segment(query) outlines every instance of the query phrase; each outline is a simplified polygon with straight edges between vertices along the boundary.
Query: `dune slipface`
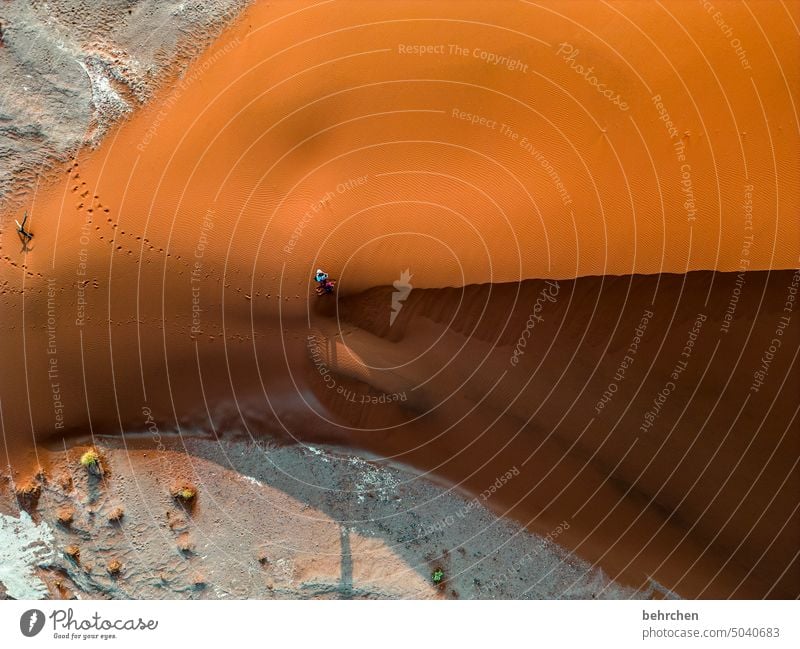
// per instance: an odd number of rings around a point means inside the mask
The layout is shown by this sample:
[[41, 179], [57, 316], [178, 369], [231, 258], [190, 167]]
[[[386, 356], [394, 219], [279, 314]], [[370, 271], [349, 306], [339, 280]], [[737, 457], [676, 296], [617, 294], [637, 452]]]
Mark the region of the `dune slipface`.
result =
[[[626, 585], [642, 588], [652, 580], [689, 597], [797, 596], [797, 394], [798, 140], [796, 7], [724, 4], [715, 15], [701, 3], [625, 4], [432, 2], [320, 4], [255, 2], [184, 75], [108, 135], [99, 149], [82, 152], [32, 195], [27, 206], [34, 240], [22, 251], [10, 223], [24, 212], [5, 215], [2, 243], [2, 418], [7, 458], [20, 481], [48, 459], [40, 446], [75, 436], [148, 431], [266, 434], [364, 448], [486, 498], [489, 507], [545, 536], [565, 519], [571, 525], [557, 542]], [[320, 265], [338, 280], [336, 298], [309, 297], [309, 280]]]

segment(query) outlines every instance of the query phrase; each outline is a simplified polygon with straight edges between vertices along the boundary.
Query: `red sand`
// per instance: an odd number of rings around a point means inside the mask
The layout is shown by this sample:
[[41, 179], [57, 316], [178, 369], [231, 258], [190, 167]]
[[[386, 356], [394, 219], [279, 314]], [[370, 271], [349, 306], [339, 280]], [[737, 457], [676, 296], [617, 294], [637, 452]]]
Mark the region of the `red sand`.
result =
[[[20, 475], [35, 467], [35, 441], [75, 434], [146, 430], [149, 412], [166, 428], [198, 427], [220, 431], [245, 427], [254, 434], [279, 431], [274, 412], [294, 436], [328, 437], [398, 457], [475, 491], [536, 450], [535, 470], [491, 501], [499, 512], [514, 504], [548, 468], [557, 467], [543, 494], [510, 513], [544, 533], [597, 492], [564, 544], [632, 584], [649, 575], [689, 596], [796, 595], [797, 568], [786, 565], [797, 538], [796, 520], [770, 540], [767, 524], [787, 523], [794, 514], [791, 485], [797, 426], [785, 402], [798, 380], [787, 344], [764, 392], [780, 398], [775, 411], [765, 405], [733, 423], [713, 424], [709, 410], [729, 416], [738, 408], [775, 325], [792, 274], [784, 272], [769, 282], [769, 306], [760, 303], [762, 277], [746, 280], [749, 303], [735, 311], [737, 338], [718, 333], [726, 361], [745, 349], [737, 382], [726, 383], [731, 371], [698, 361], [670, 408], [671, 419], [690, 407], [654, 468], [646, 443], [625, 456], [630, 441], [606, 442], [607, 423], [572, 444], [587, 424], [573, 411], [591, 412], [620, 359], [610, 355], [598, 380], [580, 345], [587, 320], [608, 335], [625, 303], [638, 305], [620, 321], [621, 350], [659, 284], [657, 277], [630, 291], [622, 278], [607, 304], [592, 280], [550, 349], [539, 340], [512, 374], [508, 360], [537, 295], [491, 307], [481, 321], [484, 335], [470, 335], [485, 302], [473, 295], [457, 313], [460, 290], [427, 298], [406, 334], [378, 332], [393, 345], [364, 333], [373, 317], [388, 318], [389, 295], [370, 312], [358, 291], [390, 284], [408, 267], [414, 289], [609, 274], [796, 268], [800, 254], [797, 112], [798, 5], [719, 4], [722, 26], [698, 3], [632, 4], [424, 3], [280, 3], [257, 3], [178, 82], [109, 136], [100, 150], [84, 153], [31, 199], [33, 250], [23, 255], [7, 219], [2, 242], [2, 415], [7, 451]], [[445, 360], [501, 334], [509, 315], [515, 322], [491, 356], [494, 369], [477, 372], [449, 405], [388, 436], [371, 431], [433, 409], [453, 378], [437, 374], [417, 401], [352, 412], [331, 398], [308, 352], [308, 327], [336, 334], [331, 303], [308, 302], [309, 278], [320, 264], [339, 280], [340, 296], [351, 296], [352, 355], [338, 342], [334, 370], [395, 393], [422, 376], [432, 378]], [[736, 278], [704, 275], [682, 293], [679, 279], [665, 280], [653, 354], [651, 376], [619, 429], [630, 435], [675, 364], [675, 354], [658, 347], [674, 311], [683, 323], [669, 344], [677, 347], [698, 310], [708, 313], [707, 331], [720, 331]], [[765, 430], [764, 452], [746, 463], [756, 474], [773, 449], [790, 484], [758, 483], [759, 498], [726, 519], [740, 495], [694, 485], [686, 502], [679, 500], [697, 474], [716, 484], [730, 467], [702, 437], [708, 429], [742, 442]], [[499, 450], [530, 416], [534, 421], [478, 477], [457, 452], [479, 438], [480, 461]], [[712, 462], [670, 477], [662, 472], [687, 452]], [[777, 488], [782, 495], [754, 534], [747, 523]], [[435, 438], [460, 410], [471, 414], [453, 433]], [[480, 436], [509, 405], [511, 410], [496, 436]], [[420, 352], [420, 363], [384, 372], [362, 368], [410, 361]], [[554, 366], [522, 390], [538, 361]], [[510, 381], [496, 394], [490, 390], [505, 369]], [[451, 312], [456, 334], [436, 323]], [[407, 454], [417, 443], [436, 438], [432, 448]], [[593, 353], [603, 353], [607, 339], [598, 334]], [[542, 445], [541, 436], [557, 428], [556, 440]], [[757, 336], [743, 339], [751, 324], [757, 318]], [[579, 375], [559, 383], [563, 367]], [[737, 458], [734, 445], [719, 453]]]

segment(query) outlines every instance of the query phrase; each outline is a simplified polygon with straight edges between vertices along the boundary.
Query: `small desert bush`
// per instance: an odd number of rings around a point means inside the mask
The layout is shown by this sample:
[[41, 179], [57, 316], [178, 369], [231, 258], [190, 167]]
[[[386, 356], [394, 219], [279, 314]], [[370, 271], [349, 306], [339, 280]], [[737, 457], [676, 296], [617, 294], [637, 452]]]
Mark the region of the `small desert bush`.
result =
[[178, 537], [177, 542], [177, 546], [180, 552], [187, 555], [193, 553], [194, 546], [189, 535], [184, 533]]
[[172, 494], [174, 498], [183, 503], [187, 504], [191, 503], [196, 499], [197, 493], [197, 488], [189, 482], [179, 482], [173, 487]]
[[80, 459], [80, 464], [90, 472], [96, 475], [102, 475], [102, 465], [100, 456], [96, 449], [92, 448], [83, 453]]
[[65, 555], [71, 559], [77, 562], [80, 560], [80, 548], [76, 545], [68, 545], [64, 550]]
[[74, 509], [71, 507], [66, 505], [58, 509], [57, 515], [57, 519], [59, 523], [65, 526], [71, 525], [74, 519]]
[[19, 505], [29, 513], [36, 508], [41, 494], [41, 485], [37, 482], [31, 479], [21, 485], [16, 487], [15, 494]]
[[28, 480], [28, 481], [19, 486], [16, 491], [17, 494], [24, 497], [38, 497], [41, 493], [41, 485], [33, 480]]

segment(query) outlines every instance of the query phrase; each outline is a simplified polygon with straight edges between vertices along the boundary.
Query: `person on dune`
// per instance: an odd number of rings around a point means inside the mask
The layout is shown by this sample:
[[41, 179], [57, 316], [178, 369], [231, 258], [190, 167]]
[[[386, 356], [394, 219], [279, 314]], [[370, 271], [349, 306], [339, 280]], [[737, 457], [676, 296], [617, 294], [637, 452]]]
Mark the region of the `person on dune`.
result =
[[329, 279], [329, 275], [321, 269], [317, 269], [314, 279], [319, 285], [315, 288], [317, 295], [321, 296], [327, 294], [332, 294], [334, 291], [335, 281]]
[[330, 280], [326, 279], [325, 281], [321, 282], [319, 286], [315, 289], [318, 295], [333, 294], [335, 285], [335, 280]]
[[17, 221], [15, 221], [17, 227], [17, 231], [20, 238], [23, 242], [23, 244], [27, 244], [33, 238], [33, 234], [30, 231], [26, 230], [26, 223], [28, 219], [28, 215], [27, 211], [26, 211], [21, 224]]

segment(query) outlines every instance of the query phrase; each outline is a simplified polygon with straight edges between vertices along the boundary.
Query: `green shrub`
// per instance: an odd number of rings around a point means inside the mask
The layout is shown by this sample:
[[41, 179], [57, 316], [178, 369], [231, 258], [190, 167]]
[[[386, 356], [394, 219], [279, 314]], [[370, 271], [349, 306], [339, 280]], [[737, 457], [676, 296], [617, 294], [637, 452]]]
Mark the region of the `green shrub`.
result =
[[100, 461], [100, 457], [97, 451], [93, 448], [88, 450], [81, 456], [80, 461], [81, 465], [88, 469], [95, 469], [99, 467]]

